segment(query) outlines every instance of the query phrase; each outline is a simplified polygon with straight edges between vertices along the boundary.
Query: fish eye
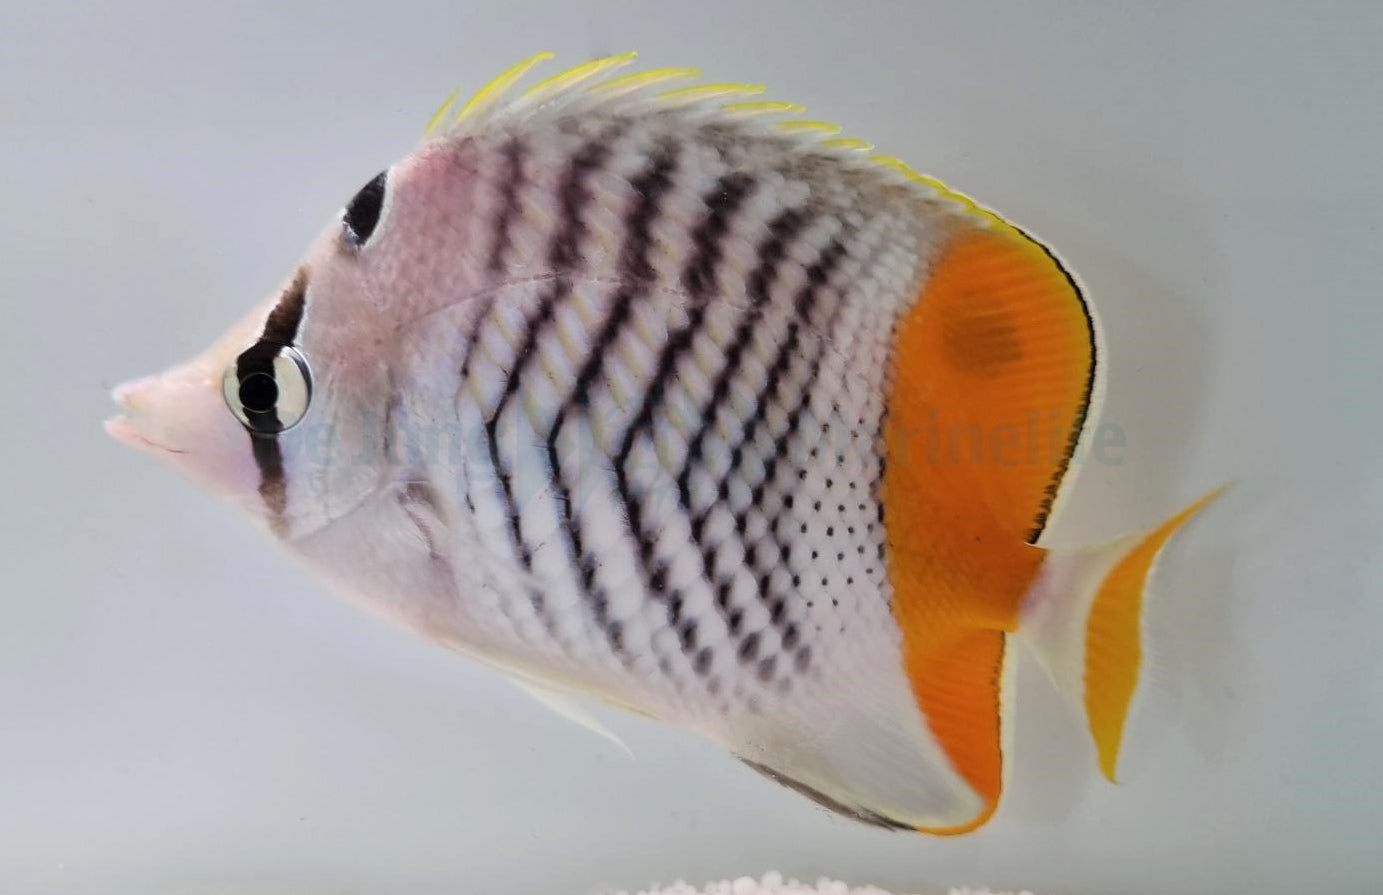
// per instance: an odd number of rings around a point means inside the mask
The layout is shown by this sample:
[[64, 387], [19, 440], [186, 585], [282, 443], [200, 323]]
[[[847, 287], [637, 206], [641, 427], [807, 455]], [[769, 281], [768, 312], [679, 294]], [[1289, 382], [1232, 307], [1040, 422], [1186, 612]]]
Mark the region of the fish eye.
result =
[[312, 388], [310, 368], [304, 356], [292, 346], [267, 344], [261, 342], [241, 354], [226, 370], [223, 377], [223, 397], [229, 409], [251, 433], [265, 435], [272, 435], [287, 430], [299, 422], [305, 414], [310, 403]]
[[342, 224], [345, 237], [354, 247], [362, 247], [369, 240], [377, 225], [383, 208], [387, 177], [387, 171], [382, 171], [359, 190], [346, 206], [342, 215]]

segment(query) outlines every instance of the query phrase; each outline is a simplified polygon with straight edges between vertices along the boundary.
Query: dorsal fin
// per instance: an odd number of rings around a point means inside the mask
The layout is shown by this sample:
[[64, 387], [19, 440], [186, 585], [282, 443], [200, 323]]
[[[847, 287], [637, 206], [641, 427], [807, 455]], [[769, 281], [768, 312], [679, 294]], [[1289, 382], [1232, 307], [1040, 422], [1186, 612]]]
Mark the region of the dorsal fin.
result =
[[660, 68], [597, 79], [631, 63], [637, 55], [633, 52], [593, 59], [562, 71], [521, 90], [520, 83], [540, 64], [554, 56], [550, 53], [536, 53], [505, 70], [463, 103], [459, 89], [451, 92], [428, 120], [424, 133], [429, 138], [454, 139], [480, 133], [491, 125], [531, 114], [579, 112], [670, 113], [681, 112], [704, 121], [718, 118], [742, 126], [755, 126], [806, 150], [831, 154], [877, 169], [926, 195], [954, 204], [960, 211], [985, 213], [968, 199], [890, 157], [865, 155], [874, 145], [857, 137], [839, 136], [840, 127], [830, 122], [806, 119], [756, 122], [761, 118], [804, 113], [805, 107], [795, 103], [754, 98], [766, 89], [761, 85], [733, 82], [716, 82], [669, 86], [673, 82], [698, 79], [702, 72], [693, 68]]
[[[743, 126], [773, 116], [805, 113], [805, 106], [795, 103], [754, 97], [766, 88], [755, 84], [732, 82], [697, 83], [669, 88], [671, 82], [700, 78], [699, 68], [657, 68], [595, 80], [631, 63], [637, 54], [632, 52], [593, 59], [559, 72], [518, 93], [519, 83], [534, 69], [555, 54], [545, 52], [531, 55], [498, 75], [458, 108], [460, 89], [452, 91], [430, 117], [423, 132], [427, 138], [456, 139], [480, 133], [494, 123], [543, 112], [605, 112], [616, 110], [630, 114], [680, 111], [704, 121], [718, 119]], [[762, 134], [785, 138], [804, 151], [829, 154], [850, 163], [872, 168], [928, 199], [951, 208], [956, 214], [1002, 229], [1018, 232], [998, 215], [933, 177], [922, 174], [894, 155], [870, 154], [874, 144], [855, 136], [841, 136], [839, 126], [819, 119], [758, 122]]]

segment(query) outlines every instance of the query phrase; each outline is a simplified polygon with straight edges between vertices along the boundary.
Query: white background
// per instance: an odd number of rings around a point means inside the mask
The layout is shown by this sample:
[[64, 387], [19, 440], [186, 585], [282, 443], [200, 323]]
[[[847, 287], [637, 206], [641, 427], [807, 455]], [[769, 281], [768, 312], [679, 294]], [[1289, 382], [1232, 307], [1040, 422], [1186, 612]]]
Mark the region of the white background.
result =
[[[1044, 893], [1218, 893], [1375, 890], [1382, 879], [1383, 567], [1383, 403], [1380, 221], [1383, 204], [1383, 16], [1377, 3], [636, 3], [128, 2], [90, 5], [8, 0], [0, 9], [0, 355], [4, 438], [0, 438], [0, 893], [558, 894], [778, 870], [919, 891], [960, 883], [1030, 887]], [[1155, 521], [1227, 478], [1241, 484], [1175, 544], [1158, 577], [1159, 695], [1130, 731], [1129, 775], [1117, 788], [1100, 781], [1081, 729], [1027, 664], [1021, 670], [1011, 788], [997, 818], [980, 833], [957, 840], [888, 834], [838, 820], [750, 773], [713, 747], [647, 721], [609, 714], [636, 760], [530, 702], [496, 676], [362, 614], [328, 594], [228, 509], [100, 432], [110, 385], [196, 351], [279, 281], [320, 225], [370, 176], [409, 149], [425, 117], [453, 84], [475, 87], [524, 54], [551, 48], [568, 64], [635, 47], [650, 66], [699, 65], [715, 80], [758, 81], [994, 206], [1051, 240], [1082, 274], [1103, 316], [1112, 365], [1105, 419], [1126, 432], [1122, 465], [1087, 465], [1056, 533], [1063, 542], [1101, 539]]]

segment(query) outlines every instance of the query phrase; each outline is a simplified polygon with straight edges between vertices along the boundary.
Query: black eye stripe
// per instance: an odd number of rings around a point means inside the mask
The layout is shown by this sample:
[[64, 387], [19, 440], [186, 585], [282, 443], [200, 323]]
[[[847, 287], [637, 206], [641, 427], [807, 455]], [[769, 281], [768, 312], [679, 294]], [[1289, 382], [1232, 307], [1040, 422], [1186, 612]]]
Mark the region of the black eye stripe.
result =
[[241, 354], [223, 375], [223, 394], [228, 407], [255, 437], [271, 437], [297, 424], [306, 413], [312, 397], [312, 375], [306, 360], [298, 350], [292, 347], [260, 342]]
[[371, 180], [357, 192], [345, 208], [343, 216], [343, 225], [347, 239], [358, 247], [364, 245], [374, 232], [381, 214], [386, 189], [387, 171], [383, 171]]
[[[267, 508], [271, 527], [280, 535], [286, 534], [287, 486], [285, 469], [278, 434], [302, 419], [311, 400], [312, 378], [305, 359], [294, 347], [306, 309], [307, 271], [301, 267], [267, 317], [259, 339], [233, 361], [223, 375], [223, 396], [228, 408], [248, 431], [254, 459], [260, 473], [259, 492]], [[300, 381], [280, 383], [275, 363], [285, 352], [296, 367]], [[285, 408], [286, 418], [279, 412], [284, 385], [297, 390], [297, 400]]]
[[261, 344], [267, 343], [272, 346], [293, 344], [305, 310], [307, 281], [307, 274], [305, 268], [300, 268], [291, 283], [281, 296], [267, 318], [259, 340]]
[[[223, 394], [230, 409], [255, 436], [272, 436], [297, 423], [304, 413], [311, 394], [311, 376], [305, 360], [294, 347], [305, 312], [308, 280], [306, 269], [300, 268], [267, 317], [259, 339], [236, 358], [223, 378]], [[298, 369], [291, 383], [280, 382], [276, 362], [285, 355]], [[286, 407], [280, 406], [284, 386], [301, 396]]]

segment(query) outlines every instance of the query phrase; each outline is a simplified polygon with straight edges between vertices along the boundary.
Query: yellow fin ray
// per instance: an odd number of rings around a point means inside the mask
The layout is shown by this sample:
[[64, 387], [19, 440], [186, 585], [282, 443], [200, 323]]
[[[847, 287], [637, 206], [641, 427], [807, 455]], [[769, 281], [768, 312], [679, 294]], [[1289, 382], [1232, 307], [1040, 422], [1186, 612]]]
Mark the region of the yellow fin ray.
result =
[[869, 151], [874, 148], [874, 144], [866, 140], [854, 137], [835, 137], [821, 141], [821, 145], [828, 148], [855, 151]]
[[841, 126], [818, 120], [788, 120], [777, 122], [775, 126], [781, 130], [800, 133], [817, 133], [827, 135], [839, 134], [842, 130]]
[[460, 89], [459, 85], [449, 93], [428, 120], [424, 128], [424, 135], [431, 135], [445, 118], [460, 96]]
[[459, 123], [479, 116], [493, 107], [514, 84], [536, 65], [555, 56], [550, 52], [539, 52], [521, 61], [503, 72], [477, 92], [454, 117], [453, 123]]
[[701, 76], [701, 70], [693, 68], [663, 68], [632, 73], [613, 78], [591, 86], [590, 92], [612, 97], [623, 95], [657, 84], [680, 79], [693, 79]]
[[766, 86], [744, 83], [711, 83], [713, 84], [695, 85], [666, 91], [658, 95], [659, 99], [664, 101], [693, 103], [727, 96], [760, 94], [766, 91]]
[[590, 79], [634, 61], [637, 57], [637, 52], [632, 51], [627, 53], [598, 58], [564, 70], [536, 84], [520, 95], [519, 102], [527, 104], [535, 103], [568, 90]]
[[762, 101], [743, 101], [727, 103], [721, 108], [730, 112], [752, 114], [779, 113], [787, 113], [800, 114], [806, 112], [806, 106], [797, 103], [781, 101], [764, 100]]
[[[633, 61], [638, 54], [632, 52], [597, 58], [556, 73], [524, 91], [500, 111], [527, 110], [581, 87], [591, 98], [593, 104], [614, 100], [670, 81], [699, 78], [702, 72], [695, 68], [662, 68], [628, 73], [591, 84], [593, 80]], [[741, 118], [767, 114], [803, 114], [805, 106], [788, 101], [736, 99], [765, 93], [764, 85], [735, 82], [716, 82], [677, 87], [636, 100], [674, 107], [727, 98], [717, 111]], [[451, 92], [428, 121], [424, 133], [430, 135], [443, 130], [455, 132], [460, 125], [477, 121], [500, 105], [511, 88], [540, 62], [554, 57], [552, 53], [545, 52], [532, 55], [508, 69], [482, 88], [453, 115], [460, 94]], [[867, 156], [874, 164], [897, 171], [907, 183], [914, 184], [930, 195], [953, 205], [956, 211], [994, 227], [1014, 233], [1022, 233], [996, 213], [932, 177], [920, 173], [897, 157], [874, 154]], [[817, 146], [840, 151], [871, 152], [873, 143], [856, 137], [840, 137], [841, 127], [826, 121], [806, 119], [776, 121], [774, 126], [783, 132], [821, 136]]]
[[965, 193], [952, 189], [939, 179], [920, 173], [898, 157], [877, 154], [869, 156], [871, 160], [881, 166], [896, 170], [909, 181], [928, 188], [941, 198], [957, 205], [962, 213], [978, 219], [1006, 231], [1022, 235], [1022, 231], [993, 210], [981, 205]]

